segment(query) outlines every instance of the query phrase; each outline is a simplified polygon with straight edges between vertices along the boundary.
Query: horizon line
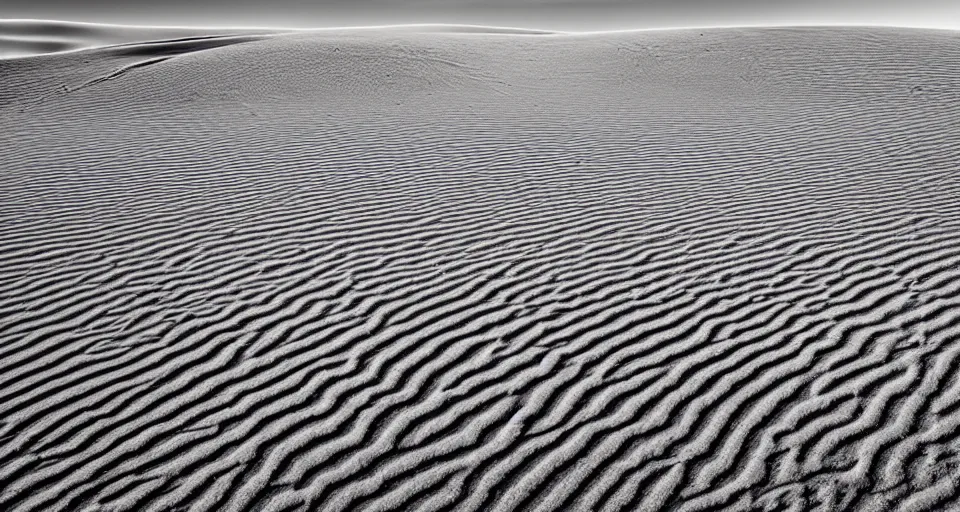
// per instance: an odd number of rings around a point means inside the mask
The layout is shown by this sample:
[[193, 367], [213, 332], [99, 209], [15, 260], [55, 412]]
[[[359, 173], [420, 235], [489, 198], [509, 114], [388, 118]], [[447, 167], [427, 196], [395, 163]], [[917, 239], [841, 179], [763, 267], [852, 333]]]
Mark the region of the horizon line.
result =
[[456, 27], [486, 29], [495, 29], [522, 32], [540, 32], [544, 35], [592, 35], [620, 33], [680, 30], [741, 29], [750, 28], [815, 28], [820, 27], [849, 28], [890, 28], [949, 31], [960, 32], [960, 26], [897, 24], [866, 22], [860, 23], [844, 22], [742, 24], [712, 25], [688, 25], [576, 31], [551, 29], [547, 28], [437, 22], [389, 24], [305, 27], [230, 25], [151, 25], [63, 20], [59, 19], [19, 18], [0, 18], [0, 23], [15, 23], [19, 22], [46, 23], [100, 27], [182, 30], [202, 30], [206, 29], [287, 32], [298, 32], [383, 29], [425, 27]]

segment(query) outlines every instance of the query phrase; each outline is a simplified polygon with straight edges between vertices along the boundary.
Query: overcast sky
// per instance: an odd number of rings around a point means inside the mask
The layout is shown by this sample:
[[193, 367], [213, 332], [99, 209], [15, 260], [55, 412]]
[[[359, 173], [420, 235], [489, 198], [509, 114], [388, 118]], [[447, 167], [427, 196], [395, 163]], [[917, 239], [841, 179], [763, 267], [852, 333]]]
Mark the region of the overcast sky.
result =
[[204, 26], [281, 26], [302, 28], [410, 23], [464, 23], [564, 30], [596, 30], [690, 26], [780, 24], [868, 24], [960, 28], [960, 0], [657, 0], [260, 0], [157, 0], [141, 1], [103, 0], [0, 0], [0, 18], [30, 18], [129, 24]]

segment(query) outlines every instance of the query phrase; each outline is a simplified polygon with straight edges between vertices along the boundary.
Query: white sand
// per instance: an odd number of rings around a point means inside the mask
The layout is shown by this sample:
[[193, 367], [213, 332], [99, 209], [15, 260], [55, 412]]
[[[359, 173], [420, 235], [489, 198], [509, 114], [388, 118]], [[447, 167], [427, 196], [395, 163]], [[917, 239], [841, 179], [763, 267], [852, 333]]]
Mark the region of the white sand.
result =
[[[960, 378], [960, 32], [872, 28], [715, 29], [570, 35], [460, 27], [330, 30], [279, 35], [110, 32], [105, 27], [73, 46], [19, 47], [23, 54], [97, 46], [0, 62], [0, 510], [85, 510], [945, 510], [960, 507]], [[8, 26], [2, 37], [27, 37]]]

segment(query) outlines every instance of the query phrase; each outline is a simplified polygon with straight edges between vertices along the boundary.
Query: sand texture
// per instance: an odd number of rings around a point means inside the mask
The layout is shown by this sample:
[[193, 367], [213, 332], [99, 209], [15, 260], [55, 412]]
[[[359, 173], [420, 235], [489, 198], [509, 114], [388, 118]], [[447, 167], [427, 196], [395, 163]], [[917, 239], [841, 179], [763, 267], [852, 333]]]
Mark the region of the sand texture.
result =
[[711, 29], [571, 35], [438, 27], [178, 38], [0, 60], [0, 511], [656, 511], [957, 510], [960, 500], [960, 32], [880, 28]]

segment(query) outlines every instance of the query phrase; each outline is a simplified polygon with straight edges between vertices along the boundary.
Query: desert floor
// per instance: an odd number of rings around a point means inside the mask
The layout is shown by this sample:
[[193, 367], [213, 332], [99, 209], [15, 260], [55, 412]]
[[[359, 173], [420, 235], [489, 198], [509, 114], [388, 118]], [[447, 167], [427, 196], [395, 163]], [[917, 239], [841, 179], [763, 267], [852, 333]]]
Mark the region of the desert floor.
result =
[[0, 60], [0, 509], [13, 511], [388, 510], [601, 511], [946, 510], [960, 506], [960, 33], [883, 28], [752, 28], [573, 34], [445, 26], [312, 31], [282, 34], [127, 32], [58, 25], [36, 37], [8, 22], [4, 48], [21, 57]]

